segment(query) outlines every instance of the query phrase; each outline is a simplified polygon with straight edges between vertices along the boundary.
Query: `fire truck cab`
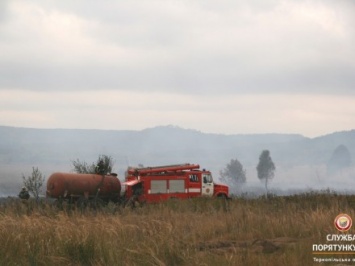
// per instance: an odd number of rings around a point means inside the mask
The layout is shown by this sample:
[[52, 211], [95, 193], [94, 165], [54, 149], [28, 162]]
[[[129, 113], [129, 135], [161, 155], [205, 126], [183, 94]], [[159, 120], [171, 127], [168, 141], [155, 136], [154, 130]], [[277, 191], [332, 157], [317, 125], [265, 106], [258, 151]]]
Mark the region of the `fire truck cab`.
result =
[[200, 166], [196, 164], [180, 164], [178, 165], [173, 165], [150, 167], [140, 168], [130, 167], [128, 168], [125, 182], [122, 184], [126, 186], [125, 195], [126, 199], [134, 198], [140, 202], [144, 202], [148, 203], [155, 202], [159, 202], [173, 198], [182, 199], [203, 196], [211, 196], [228, 198], [229, 189], [228, 186], [214, 183], [211, 172], [204, 169], [199, 171]]

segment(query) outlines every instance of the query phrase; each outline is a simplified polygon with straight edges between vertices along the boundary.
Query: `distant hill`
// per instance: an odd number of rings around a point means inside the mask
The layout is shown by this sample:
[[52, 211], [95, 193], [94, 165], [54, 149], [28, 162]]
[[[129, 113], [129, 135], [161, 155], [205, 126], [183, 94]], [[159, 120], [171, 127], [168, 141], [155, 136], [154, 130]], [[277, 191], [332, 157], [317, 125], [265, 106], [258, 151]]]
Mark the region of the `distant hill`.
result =
[[142, 164], [146, 166], [182, 163], [199, 163], [201, 167], [211, 169], [216, 176], [231, 159], [237, 158], [252, 175], [258, 161], [258, 157], [263, 149], [269, 149], [272, 157], [278, 169], [289, 169], [304, 165], [317, 165], [326, 164], [335, 148], [341, 144], [345, 145], [353, 156], [355, 152], [355, 130], [334, 133], [312, 139], [296, 134], [261, 134], [239, 135], [208, 134], [199, 131], [172, 126], [160, 126], [139, 131], [125, 130], [90, 130], [68, 129], [37, 129], [0, 126], [0, 189], [9, 178], [13, 180], [21, 178], [21, 172], [30, 174], [32, 166], [38, 166], [47, 175], [56, 171], [68, 171], [72, 169], [71, 160], [79, 159], [90, 163], [95, 161], [100, 154], [111, 155], [115, 161], [114, 170], [122, 175], [127, 166]]
[[[0, 126], [0, 163], [27, 163], [31, 164], [50, 163], [67, 163], [74, 159], [79, 158], [83, 160], [95, 160], [99, 154], [109, 154], [123, 164], [161, 164], [179, 161], [195, 161], [200, 162], [210, 161], [214, 164], [225, 164], [225, 160], [234, 157], [255, 161], [254, 155], [259, 153], [266, 148], [279, 150], [285, 146], [308, 140], [300, 135], [275, 134], [241, 135], [206, 134], [198, 131], [171, 126], [161, 126], [140, 131], [81, 130], [73, 129], [36, 129], [8, 127]], [[120, 161], [124, 158], [124, 162]]]

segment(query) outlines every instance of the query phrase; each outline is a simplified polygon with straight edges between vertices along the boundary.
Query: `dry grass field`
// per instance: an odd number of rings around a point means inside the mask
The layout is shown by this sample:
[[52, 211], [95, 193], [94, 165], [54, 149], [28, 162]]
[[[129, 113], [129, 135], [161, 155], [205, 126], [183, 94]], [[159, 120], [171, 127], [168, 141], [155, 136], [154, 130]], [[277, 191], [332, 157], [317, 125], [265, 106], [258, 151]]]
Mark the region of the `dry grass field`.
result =
[[147, 205], [133, 209], [126, 209], [113, 205], [109, 205], [100, 210], [81, 210], [68, 206], [57, 208], [50, 204], [32, 202], [8, 201], [0, 205], [0, 265], [274, 265], [314, 265], [312, 250], [312, 244], [326, 242], [325, 238], [327, 234], [338, 234], [333, 224], [334, 218], [340, 213], [345, 212], [354, 218], [355, 196], [336, 195], [329, 193], [309, 193], [295, 196], [248, 199], [237, 198], [229, 201], [216, 199], [200, 198], [183, 201], [176, 200], [156, 205]]

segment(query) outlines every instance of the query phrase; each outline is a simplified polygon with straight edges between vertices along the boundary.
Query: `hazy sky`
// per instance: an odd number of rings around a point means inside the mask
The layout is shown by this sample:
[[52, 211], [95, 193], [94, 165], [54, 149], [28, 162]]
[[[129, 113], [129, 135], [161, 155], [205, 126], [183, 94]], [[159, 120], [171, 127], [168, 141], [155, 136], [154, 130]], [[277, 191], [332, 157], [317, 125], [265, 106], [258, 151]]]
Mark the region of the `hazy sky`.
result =
[[355, 128], [355, 1], [349, 0], [158, 0], [103, 1], [84, 0], [0, 0], [0, 125], [42, 128], [140, 129], [170, 124], [211, 133], [299, 133], [311, 137], [333, 132]]

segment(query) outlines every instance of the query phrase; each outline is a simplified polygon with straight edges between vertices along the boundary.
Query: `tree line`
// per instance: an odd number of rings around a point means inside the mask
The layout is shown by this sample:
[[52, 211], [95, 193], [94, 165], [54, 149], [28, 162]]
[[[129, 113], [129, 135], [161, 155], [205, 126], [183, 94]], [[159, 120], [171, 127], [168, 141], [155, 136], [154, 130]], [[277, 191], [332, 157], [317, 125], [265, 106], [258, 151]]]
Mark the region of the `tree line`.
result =
[[[97, 160], [97, 161], [90, 164], [83, 162], [78, 159], [70, 161], [72, 162], [74, 172], [87, 174], [94, 173], [100, 173], [102, 174], [111, 173], [114, 162], [112, 157], [107, 155], [100, 155]], [[221, 182], [222, 181], [230, 185], [240, 185], [246, 183], [246, 171], [241, 163], [238, 159], [231, 159], [224, 169], [220, 171]], [[335, 175], [347, 167], [351, 166], [352, 162], [351, 154], [345, 145], [339, 145], [333, 152], [331, 157], [327, 164], [327, 169], [328, 175]], [[28, 198], [30, 193], [34, 198], [38, 199], [43, 185], [45, 181], [45, 177], [44, 176], [37, 167], [32, 167], [32, 174], [28, 176], [22, 175], [23, 183], [23, 187], [20, 193], [24, 198]], [[276, 168], [269, 150], [263, 150], [259, 157], [259, 161], [256, 167], [258, 178], [265, 186], [266, 194], [268, 193], [268, 188], [269, 184], [274, 177]]]
[[[99, 155], [97, 161], [90, 164], [80, 161], [79, 159], [73, 160], [71, 162], [73, 166], [73, 172], [77, 173], [88, 174], [104, 174], [111, 173], [113, 166], [114, 162], [112, 157], [107, 155]], [[42, 187], [45, 181], [45, 177], [40, 170], [36, 167], [32, 167], [32, 171], [31, 175], [26, 176], [22, 174], [23, 183], [23, 187], [18, 196], [22, 199], [28, 200], [31, 195], [37, 200], [38, 200], [41, 193]]]
[[[73, 171], [77, 173], [90, 174], [98, 173], [103, 174], [111, 173], [113, 165], [113, 160], [111, 156], [104, 155], [100, 155], [96, 163], [94, 162], [90, 164], [83, 162], [78, 159], [71, 161], [73, 166]], [[23, 175], [23, 187], [19, 195], [20, 198], [27, 199], [32, 195], [35, 199], [38, 199], [43, 185], [45, 181], [43, 174], [39, 171], [38, 167], [32, 167], [32, 174], [28, 176]], [[246, 182], [246, 172], [238, 159], [232, 159], [225, 169], [220, 172], [221, 179], [228, 184], [242, 184]], [[257, 166], [258, 177], [264, 184], [267, 193], [269, 182], [274, 178], [275, 166], [271, 158], [269, 150], [263, 150], [259, 158], [259, 162]]]
[[[268, 186], [271, 181], [274, 177], [276, 168], [274, 163], [271, 157], [269, 150], [263, 150], [259, 157], [259, 161], [256, 167], [257, 172], [259, 180], [264, 183], [265, 189], [268, 194]], [[220, 171], [221, 180], [229, 184], [242, 184], [246, 182], [246, 171], [241, 164], [238, 159], [231, 159], [224, 169]]]

